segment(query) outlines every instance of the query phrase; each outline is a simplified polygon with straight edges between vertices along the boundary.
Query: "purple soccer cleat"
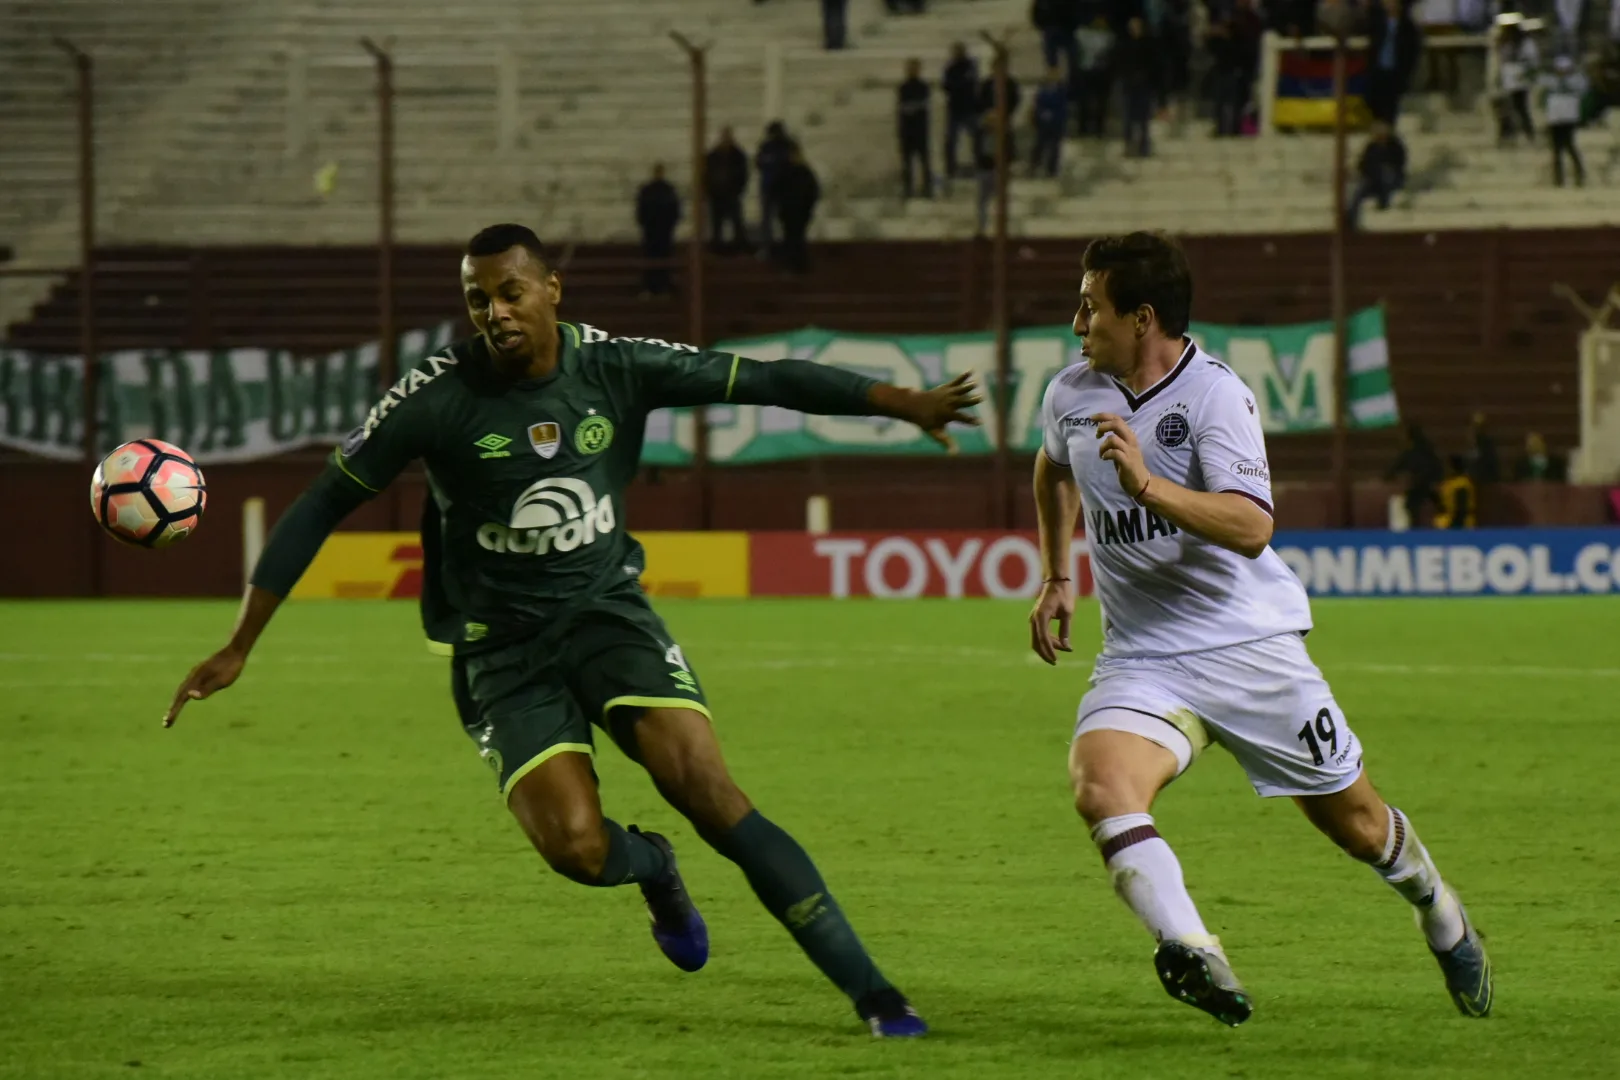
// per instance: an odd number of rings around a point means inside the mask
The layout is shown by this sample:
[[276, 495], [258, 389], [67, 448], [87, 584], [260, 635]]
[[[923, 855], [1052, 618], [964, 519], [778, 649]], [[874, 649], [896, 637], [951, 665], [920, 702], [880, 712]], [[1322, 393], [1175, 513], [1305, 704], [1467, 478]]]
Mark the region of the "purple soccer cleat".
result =
[[677, 866], [672, 844], [661, 834], [642, 831], [631, 825], [629, 831], [638, 834], [662, 850], [667, 858], [667, 869], [658, 878], [639, 883], [651, 920], [652, 934], [661, 951], [674, 964], [683, 971], [694, 972], [705, 966], [709, 953], [709, 942], [706, 924], [686, 890]]
[[929, 1027], [910, 1004], [903, 994], [891, 987], [871, 992], [863, 996], [856, 1006], [857, 1013], [868, 1025], [875, 1038], [914, 1038], [928, 1034]]

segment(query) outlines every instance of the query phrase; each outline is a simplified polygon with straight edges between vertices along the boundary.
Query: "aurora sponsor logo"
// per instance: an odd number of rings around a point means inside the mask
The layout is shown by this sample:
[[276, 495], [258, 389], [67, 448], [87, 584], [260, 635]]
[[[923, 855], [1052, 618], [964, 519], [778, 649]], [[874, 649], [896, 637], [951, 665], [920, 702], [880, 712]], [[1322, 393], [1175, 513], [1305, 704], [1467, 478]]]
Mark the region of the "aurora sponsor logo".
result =
[[486, 550], [505, 553], [542, 555], [554, 552], [568, 552], [595, 542], [598, 537], [614, 531], [616, 522], [611, 496], [605, 494], [599, 501], [589, 484], [575, 478], [548, 478], [528, 487], [516, 501], [508, 524], [486, 523], [477, 530], [478, 544]]

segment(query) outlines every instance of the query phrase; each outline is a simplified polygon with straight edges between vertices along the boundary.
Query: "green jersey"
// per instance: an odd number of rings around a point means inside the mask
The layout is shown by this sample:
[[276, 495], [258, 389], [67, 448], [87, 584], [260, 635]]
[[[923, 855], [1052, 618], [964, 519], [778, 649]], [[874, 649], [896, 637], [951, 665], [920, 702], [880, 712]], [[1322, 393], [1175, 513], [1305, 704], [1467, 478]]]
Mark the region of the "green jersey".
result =
[[643, 550], [625, 529], [624, 490], [637, 473], [647, 413], [656, 408], [727, 403], [777, 405], [808, 412], [870, 415], [868, 396], [875, 379], [803, 361], [760, 362], [653, 339], [617, 338], [588, 325], [561, 324], [557, 368], [546, 378], [513, 381], [497, 373], [481, 337], [457, 343], [397, 381], [333, 457], [342, 472], [369, 492], [381, 491], [414, 459], [426, 466], [432, 506], [423, 524], [437, 533], [423, 538], [427, 561], [424, 618], [434, 640], [459, 646], [485, 641], [491, 646], [565, 625], [569, 613], [590, 600], [634, 584], [645, 567]]

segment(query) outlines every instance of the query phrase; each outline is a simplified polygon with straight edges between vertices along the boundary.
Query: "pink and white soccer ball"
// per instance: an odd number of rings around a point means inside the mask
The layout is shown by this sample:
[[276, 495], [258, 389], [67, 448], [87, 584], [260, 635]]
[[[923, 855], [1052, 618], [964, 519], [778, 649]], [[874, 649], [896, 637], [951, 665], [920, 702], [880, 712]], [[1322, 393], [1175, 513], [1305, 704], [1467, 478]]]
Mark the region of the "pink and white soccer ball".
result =
[[95, 470], [91, 487], [92, 510], [101, 526], [118, 540], [136, 546], [160, 549], [188, 536], [197, 526], [206, 507], [206, 484], [196, 462], [182, 449], [161, 440], [147, 438], [131, 441], [113, 450]]

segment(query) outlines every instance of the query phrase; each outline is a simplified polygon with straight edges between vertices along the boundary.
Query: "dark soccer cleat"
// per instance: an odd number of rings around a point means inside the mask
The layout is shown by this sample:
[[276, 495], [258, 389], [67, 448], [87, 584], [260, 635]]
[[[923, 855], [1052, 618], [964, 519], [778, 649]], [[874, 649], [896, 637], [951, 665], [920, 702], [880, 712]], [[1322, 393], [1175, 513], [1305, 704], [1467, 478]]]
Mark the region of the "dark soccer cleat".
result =
[[1448, 951], [1430, 950], [1441, 967], [1452, 1000], [1464, 1017], [1483, 1018], [1490, 1014], [1494, 996], [1494, 982], [1491, 964], [1481, 937], [1463, 911], [1464, 937]]
[[856, 1012], [868, 1025], [875, 1038], [911, 1038], [923, 1036], [929, 1032], [928, 1025], [917, 1013], [904, 996], [895, 988], [886, 988], [865, 994], [856, 1004]]
[[709, 953], [709, 942], [706, 924], [686, 890], [679, 872], [671, 843], [661, 834], [641, 831], [632, 825], [628, 830], [639, 835], [662, 850], [667, 858], [667, 869], [658, 878], [639, 883], [651, 920], [653, 937], [664, 955], [682, 971], [693, 972], [705, 966]]
[[1224, 1024], [1235, 1027], [1249, 1018], [1252, 1012], [1252, 1003], [1219, 948], [1218, 940], [1211, 938], [1212, 947], [1204, 947], [1173, 939], [1161, 942], [1155, 953], [1154, 964], [1161, 983], [1171, 996], [1208, 1013]]

